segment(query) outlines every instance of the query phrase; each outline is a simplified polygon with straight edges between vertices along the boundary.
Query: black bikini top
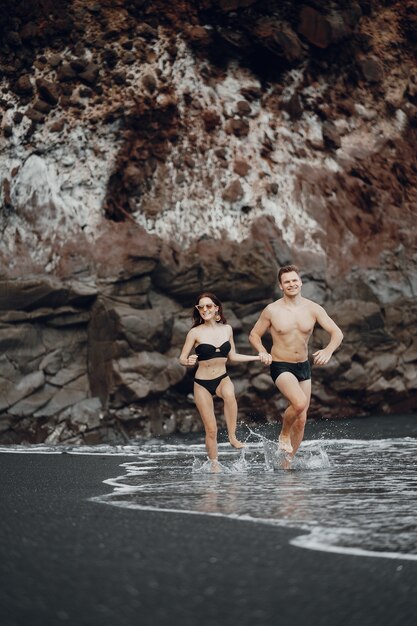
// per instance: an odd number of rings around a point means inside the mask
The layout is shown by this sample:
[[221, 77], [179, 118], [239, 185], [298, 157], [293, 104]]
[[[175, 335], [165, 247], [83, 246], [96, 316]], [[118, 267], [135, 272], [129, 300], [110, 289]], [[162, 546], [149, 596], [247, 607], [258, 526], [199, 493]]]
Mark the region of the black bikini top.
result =
[[231, 349], [231, 345], [229, 341], [225, 341], [221, 346], [217, 347], [211, 344], [203, 343], [198, 345], [195, 349], [197, 355], [200, 362], [201, 361], [222, 357], [226, 358]]

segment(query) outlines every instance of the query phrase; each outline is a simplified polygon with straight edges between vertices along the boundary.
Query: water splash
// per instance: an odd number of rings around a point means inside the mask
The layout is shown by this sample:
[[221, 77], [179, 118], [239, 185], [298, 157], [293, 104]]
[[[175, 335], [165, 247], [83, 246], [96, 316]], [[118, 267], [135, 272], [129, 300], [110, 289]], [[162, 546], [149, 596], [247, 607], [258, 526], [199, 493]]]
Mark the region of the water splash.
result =
[[195, 457], [192, 466], [192, 472], [196, 474], [208, 474], [217, 473], [240, 474], [248, 471], [249, 463], [246, 459], [245, 452], [245, 448], [241, 448], [238, 458], [230, 462], [226, 461], [223, 462], [217, 461], [214, 466], [213, 462], [208, 459], [204, 461]]
[[305, 470], [324, 469], [330, 467], [330, 460], [325, 450], [319, 442], [309, 442], [308, 449], [305, 443], [293, 460], [289, 460], [288, 455], [280, 449], [277, 441], [273, 441], [254, 431], [248, 427], [250, 434], [262, 442], [265, 462], [266, 471], [285, 470]]

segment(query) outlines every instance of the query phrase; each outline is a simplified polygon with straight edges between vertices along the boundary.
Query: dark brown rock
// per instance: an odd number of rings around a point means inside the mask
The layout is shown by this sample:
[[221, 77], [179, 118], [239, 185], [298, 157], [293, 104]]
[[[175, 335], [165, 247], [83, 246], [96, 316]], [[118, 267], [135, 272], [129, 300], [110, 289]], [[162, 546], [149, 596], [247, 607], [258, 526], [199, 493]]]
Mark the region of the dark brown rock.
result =
[[[3, 195], [4, 203], [5, 207], [10, 208], [12, 205], [10, 191], [11, 193], [11, 188], [9, 179], [8, 178], [4, 178], [2, 183]], [[6, 135], [6, 132], [4, 136], [9, 136], [11, 135]], [[4, 131], [5, 132], [5, 128]]]
[[32, 122], [36, 123], [40, 123], [44, 122], [45, 119], [45, 115], [33, 108], [28, 108], [25, 112], [25, 116], [29, 118]]
[[148, 72], [148, 73], [144, 75], [142, 79], [142, 83], [146, 90], [150, 93], [154, 93], [157, 87], [157, 82], [156, 78], [154, 74]]
[[332, 30], [329, 22], [326, 17], [310, 6], [305, 6], [301, 9], [300, 16], [300, 23], [297, 31], [306, 38], [312, 44], [320, 48], [326, 48], [332, 43]]
[[303, 111], [303, 107], [299, 95], [295, 92], [289, 99], [282, 102], [282, 109], [288, 113], [291, 120], [295, 121], [301, 118]]
[[279, 187], [277, 183], [271, 182], [273, 183], [268, 183], [266, 187], [267, 191], [267, 193], [273, 195], [277, 195], [279, 190]]
[[234, 164], [233, 171], [240, 176], [245, 177], [248, 173], [250, 170], [250, 165], [246, 162], [248, 161], [240, 160], [235, 160]]
[[128, 65], [132, 65], [137, 61], [137, 57], [135, 53], [131, 52], [128, 52], [124, 53], [121, 60], [123, 64]]
[[124, 174], [124, 183], [126, 188], [128, 192], [137, 191], [140, 189], [141, 185], [145, 182], [146, 178], [146, 172], [145, 168], [141, 168], [137, 166], [132, 163], [125, 169]]
[[81, 86], [83, 87], [80, 87], [79, 92], [80, 97], [85, 97], [89, 98], [93, 96], [94, 94], [93, 90], [89, 87], [85, 86]]
[[290, 62], [298, 61], [302, 60], [305, 55], [302, 45], [296, 33], [292, 30], [291, 26], [287, 23], [279, 21], [275, 18], [267, 16], [262, 18], [257, 21], [253, 29], [254, 36], [259, 40], [262, 45], [275, 55], [285, 59]]
[[99, 66], [92, 62], [90, 62], [83, 71], [79, 73], [80, 79], [90, 85], [95, 85], [99, 77]]
[[229, 134], [233, 134], [237, 137], [246, 137], [249, 133], [249, 122], [245, 119], [238, 118], [240, 119], [233, 118], [228, 120], [225, 127], [225, 131]]
[[84, 58], [75, 58], [70, 61], [70, 65], [73, 70], [77, 73], [81, 73], [85, 71], [88, 67], [89, 63], [88, 59]]
[[64, 82], [71, 81], [77, 78], [77, 72], [73, 69], [69, 63], [63, 63], [62, 65], [58, 67], [57, 72], [57, 80], [60, 82]]
[[63, 59], [61, 55], [62, 54], [56, 53], [48, 57], [48, 62], [51, 67], [55, 68], [59, 66], [62, 63]]
[[335, 125], [330, 121], [326, 120], [322, 126], [323, 138], [326, 146], [338, 149], [341, 145], [341, 141], [339, 133]]
[[365, 59], [361, 60], [359, 64], [363, 75], [366, 81], [373, 83], [378, 83], [383, 80], [384, 74], [382, 66], [378, 59], [370, 57]]
[[249, 103], [245, 100], [241, 100], [237, 102], [236, 107], [236, 113], [241, 116], [245, 116], [250, 115], [252, 111]]
[[202, 112], [202, 118], [205, 129], [208, 132], [212, 132], [216, 128], [221, 125], [221, 119], [219, 115], [216, 111], [210, 110], [206, 110]]
[[39, 99], [34, 102], [33, 107], [36, 110], [45, 115], [46, 115], [50, 112], [52, 108], [50, 104], [41, 99]]
[[226, 201], [232, 203], [236, 202], [242, 199], [244, 195], [244, 191], [240, 182], [237, 178], [227, 186], [222, 195], [222, 198]]
[[14, 89], [16, 93], [24, 95], [31, 95], [34, 90], [29, 74], [26, 74], [19, 77], [19, 78], [16, 82]]
[[50, 127], [49, 128], [50, 132], [55, 133], [61, 132], [64, 128], [66, 123], [65, 118], [60, 118], [60, 119], [52, 123]]
[[211, 43], [211, 38], [209, 33], [205, 27], [194, 25], [187, 28], [186, 33], [188, 38], [192, 44], [200, 46], [207, 46]]
[[120, 71], [121, 72], [115, 72], [113, 75], [113, 79], [114, 83], [118, 85], [122, 85], [126, 84], [127, 80], [126, 75], [124, 72]]

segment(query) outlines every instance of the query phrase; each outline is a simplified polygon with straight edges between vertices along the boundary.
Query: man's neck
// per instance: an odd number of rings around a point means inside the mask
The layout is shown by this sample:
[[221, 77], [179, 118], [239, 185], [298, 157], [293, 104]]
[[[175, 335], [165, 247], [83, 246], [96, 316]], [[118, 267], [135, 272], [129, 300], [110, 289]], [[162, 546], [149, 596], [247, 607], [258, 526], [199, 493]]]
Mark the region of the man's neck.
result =
[[293, 296], [285, 294], [284, 293], [283, 300], [285, 304], [285, 305], [291, 307], [295, 307], [301, 304], [303, 298], [302, 297], [300, 293], [299, 293]]

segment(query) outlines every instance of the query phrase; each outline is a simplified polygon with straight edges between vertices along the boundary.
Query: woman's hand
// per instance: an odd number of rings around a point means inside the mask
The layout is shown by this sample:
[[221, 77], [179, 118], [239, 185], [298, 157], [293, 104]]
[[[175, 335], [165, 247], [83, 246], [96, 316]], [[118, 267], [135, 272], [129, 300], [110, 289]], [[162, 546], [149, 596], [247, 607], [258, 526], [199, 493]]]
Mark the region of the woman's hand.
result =
[[188, 356], [186, 360], [186, 366], [194, 366], [196, 363], [198, 358], [196, 354], [191, 354], [193, 355]]

